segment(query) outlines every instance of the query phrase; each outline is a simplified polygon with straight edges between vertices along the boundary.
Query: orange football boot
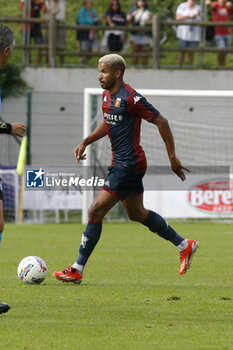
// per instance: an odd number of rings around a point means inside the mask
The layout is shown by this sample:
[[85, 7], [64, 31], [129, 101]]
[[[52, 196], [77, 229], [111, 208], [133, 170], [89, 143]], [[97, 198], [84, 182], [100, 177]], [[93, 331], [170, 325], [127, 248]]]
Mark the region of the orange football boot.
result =
[[198, 242], [194, 240], [186, 240], [188, 241], [188, 245], [187, 248], [180, 252], [180, 261], [181, 263], [179, 272], [180, 274], [184, 274], [186, 272], [190, 265], [192, 260], [193, 255], [196, 251], [198, 247]]
[[55, 272], [57, 271], [53, 272], [53, 275], [59, 280], [63, 282], [71, 282], [75, 283], [80, 284], [82, 280], [82, 274], [79, 273], [79, 270], [71, 266], [71, 267], [64, 269], [66, 270]]

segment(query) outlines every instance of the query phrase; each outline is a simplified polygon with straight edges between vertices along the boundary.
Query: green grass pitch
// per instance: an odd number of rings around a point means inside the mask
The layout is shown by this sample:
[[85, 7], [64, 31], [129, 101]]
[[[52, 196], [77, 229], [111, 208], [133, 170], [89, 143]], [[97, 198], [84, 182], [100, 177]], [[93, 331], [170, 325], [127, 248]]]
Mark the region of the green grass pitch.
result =
[[[82, 284], [78, 286], [73, 284], [63, 284], [52, 277], [52, 271], [66, 267], [73, 263], [77, 255], [83, 226], [78, 224], [42, 225], [6, 225], [0, 255], [0, 299], [11, 304], [11, 311], [0, 316], [0, 350], [15, 350], [77, 349], [84, 350], [205, 350], [233, 350], [233, 258], [232, 247], [233, 233], [232, 224], [200, 221], [172, 222], [174, 228], [189, 238], [193, 238], [199, 240], [199, 248], [194, 257], [190, 270], [183, 276], [178, 275], [179, 259], [178, 251], [168, 242], [154, 235], [144, 227], [135, 223], [105, 224], [101, 239], [87, 265]], [[48, 274], [45, 281], [40, 285], [25, 285], [18, 279], [16, 271], [19, 261], [27, 255], [38, 255], [46, 261], [48, 268]]]

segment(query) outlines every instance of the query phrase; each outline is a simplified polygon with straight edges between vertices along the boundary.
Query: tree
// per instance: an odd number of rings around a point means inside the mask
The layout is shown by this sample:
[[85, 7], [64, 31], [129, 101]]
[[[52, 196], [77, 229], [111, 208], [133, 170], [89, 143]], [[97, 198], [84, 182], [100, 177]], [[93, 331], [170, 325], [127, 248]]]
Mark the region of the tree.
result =
[[8, 97], [14, 96], [14, 97], [23, 95], [28, 87], [26, 81], [21, 77], [21, 73], [22, 69], [13, 64], [9, 64], [4, 70], [0, 71], [0, 80], [1, 98], [2, 100]]

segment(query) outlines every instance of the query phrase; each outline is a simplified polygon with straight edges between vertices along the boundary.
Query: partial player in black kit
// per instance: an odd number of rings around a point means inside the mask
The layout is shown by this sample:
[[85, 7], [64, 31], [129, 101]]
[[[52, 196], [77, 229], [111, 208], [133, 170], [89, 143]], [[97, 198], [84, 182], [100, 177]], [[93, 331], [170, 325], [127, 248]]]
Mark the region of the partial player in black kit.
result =
[[[0, 69], [4, 69], [7, 65], [9, 61], [15, 45], [14, 34], [12, 30], [8, 27], [0, 23]], [[22, 137], [26, 130], [26, 126], [21, 123], [15, 123], [11, 124], [3, 122], [0, 122], [0, 134], [9, 134], [14, 136], [18, 136]], [[0, 177], [0, 244], [1, 246], [2, 233], [4, 228], [3, 205], [3, 192], [2, 181]], [[8, 304], [0, 302], [0, 314], [6, 312], [11, 308]]]

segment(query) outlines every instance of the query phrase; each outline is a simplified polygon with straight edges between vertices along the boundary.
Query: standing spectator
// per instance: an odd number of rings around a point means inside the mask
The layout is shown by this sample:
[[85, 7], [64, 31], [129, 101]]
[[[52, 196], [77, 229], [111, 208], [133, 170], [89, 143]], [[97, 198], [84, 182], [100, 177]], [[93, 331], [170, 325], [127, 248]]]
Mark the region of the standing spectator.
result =
[[[46, 18], [47, 16], [48, 18], [53, 10], [56, 14], [56, 18], [60, 23], [64, 23], [65, 25], [66, 17], [66, 0], [45, 0], [45, 6]], [[62, 28], [57, 28], [56, 37], [56, 44], [65, 48], [66, 46], [66, 30]], [[64, 64], [64, 57], [63, 55], [59, 55], [61, 65], [62, 64]], [[48, 42], [48, 30], [46, 33], [46, 42]]]
[[[30, 38], [33, 38], [35, 44], [39, 45], [44, 44], [44, 41], [41, 29], [41, 23], [32, 23], [30, 27]], [[40, 15], [41, 11], [45, 12], [45, 7], [44, 0], [31, 0], [30, 9], [31, 7], [31, 18], [40, 18]], [[21, 28], [22, 32], [23, 40], [24, 42], [25, 34], [28, 28], [28, 24], [23, 24]], [[41, 50], [38, 50], [36, 61], [36, 64], [40, 64], [42, 59], [42, 55]], [[24, 10], [24, 0], [21, 0], [20, 5], [22, 10]], [[31, 64], [31, 56], [29, 60]]]
[[[132, 23], [133, 26], [139, 26], [143, 27], [151, 22], [152, 13], [150, 10], [146, 0], [137, 0], [135, 6], [132, 7], [128, 13], [127, 17], [127, 21], [128, 23]], [[139, 53], [148, 51], [149, 46], [152, 42], [152, 38], [150, 33], [148, 32], [133, 32], [131, 35], [132, 48], [132, 52], [135, 53]], [[132, 65], [137, 65], [138, 63], [138, 58], [133, 56], [132, 61]], [[145, 67], [148, 63], [148, 60], [145, 56], [142, 59], [142, 63]]]
[[[76, 23], [82, 25], [96, 25], [101, 24], [102, 18], [103, 20], [103, 16], [104, 15], [100, 14], [99, 17], [93, 8], [93, 4], [92, 0], [86, 0], [83, 2], [83, 6], [78, 13], [76, 17]], [[79, 42], [79, 50], [85, 52], [89, 51], [96, 52], [96, 53], [99, 51], [98, 32], [94, 29], [90, 30], [78, 30], [77, 33], [77, 39]], [[89, 57], [83, 57], [81, 61], [82, 64], [87, 64], [88, 58]]]
[[[179, 48], [193, 48], [197, 47], [200, 40], [200, 26], [192, 26], [192, 22], [197, 21], [201, 19], [200, 15], [201, 9], [199, 5], [197, 5], [195, 0], [188, 0], [185, 2], [181, 3], [178, 7], [176, 11], [176, 20], [185, 21], [190, 22], [190, 25], [181, 25], [177, 26], [177, 37], [179, 41]], [[178, 62], [180, 66], [184, 63], [185, 51], [181, 51], [183, 52], [179, 52]], [[188, 52], [188, 61], [189, 65], [193, 65], [194, 57], [194, 52]]]
[[106, 18], [107, 25], [112, 29], [110, 30], [105, 31], [102, 43], [103, 46], [107, 46], [110, 51], [113, 52], [118, 52], [122, 50], [124, 42], [125, 42], [125, 32], [120, 30], [115, 30], [117, 26], [122, 26], [126, 24], [126, 15], [121, 9], [121, 5], [119, 1], [120, 0], [112, 0], [108, 9], [105, 14]]
[[[228, 1], [224, 0], [220, 0], [212, 2], [210, 1], [212, 0], [206, 0], [206, 5], [211, 9], [212, 15], [212, 21], [215, 22], [226, 22], [230, 21], [230, 17], [232, 9], [232, 3]], [[225, 26], [215, 27], [215, 34], [214, 38], [217, 46], [219, 47], [217, 48], [229, 48], [231, 45], [231, 39], [232, 41], [231, 33], [231, 27]], [[220, 66], [224, 66], [225, 65], [226, 57], [227, 54], [219, 51], [218, 56], [218, 61]]]

